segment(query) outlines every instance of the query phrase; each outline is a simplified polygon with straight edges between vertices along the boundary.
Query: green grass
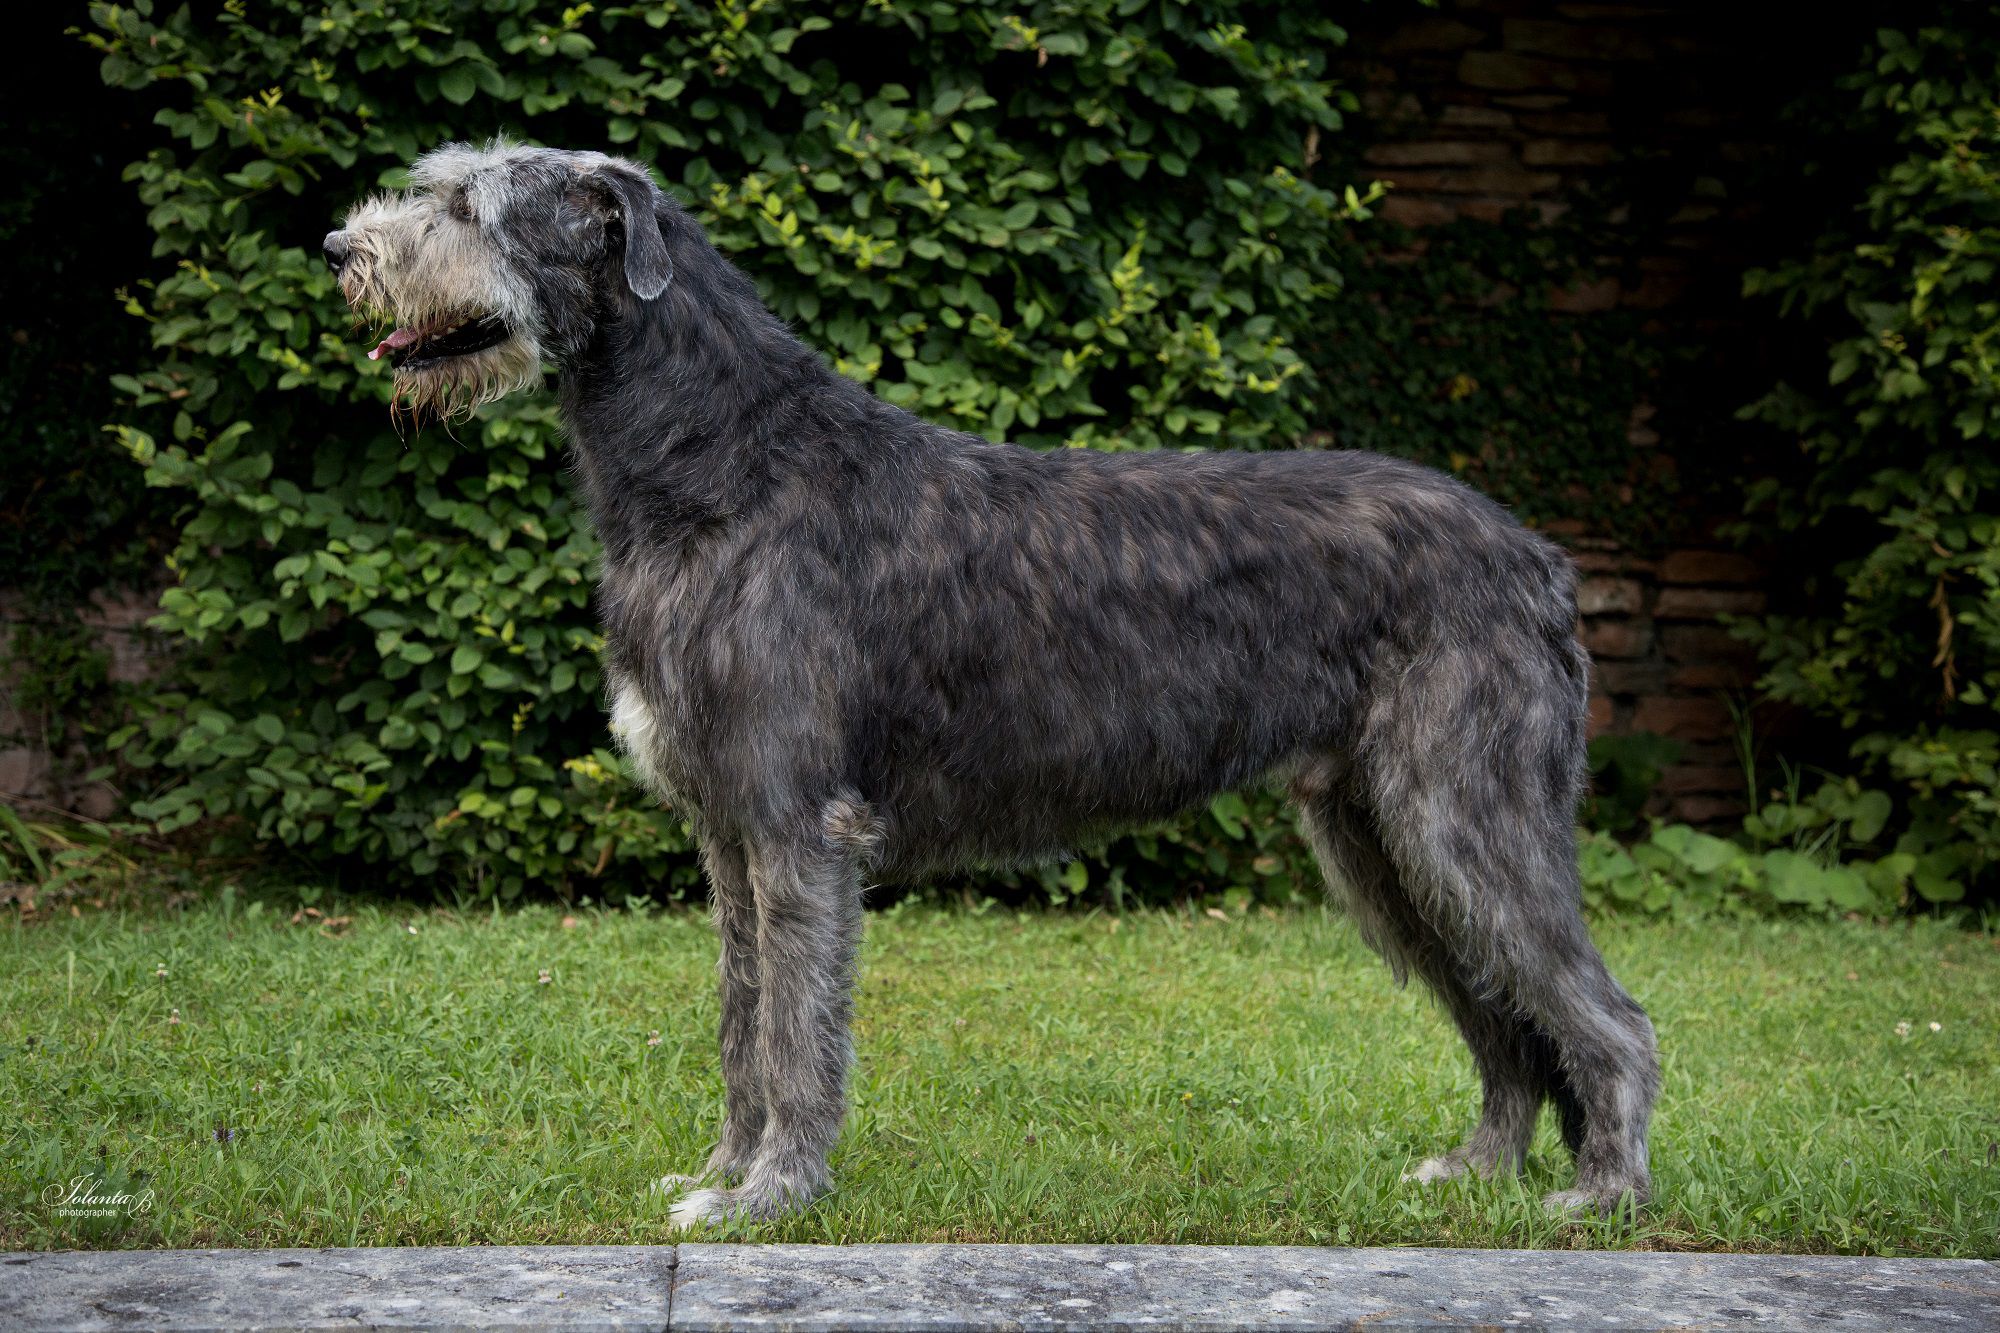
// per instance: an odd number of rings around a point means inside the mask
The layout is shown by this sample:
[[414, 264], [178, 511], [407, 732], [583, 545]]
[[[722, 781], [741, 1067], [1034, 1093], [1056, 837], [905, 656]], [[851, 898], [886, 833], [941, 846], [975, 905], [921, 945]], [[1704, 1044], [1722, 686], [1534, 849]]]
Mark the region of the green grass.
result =
[[[841, 1188], [800, 1217], [745, 1234], [795, 1241], [941, 1240], [1592, 1246], [1994, 1256], [2000, 1249], [2000, 940], [1925, 922], [1889, 927], [1818, 923], [1599, 924], [1612, 964], [1657, 1019], [1667, 1074], [1654, 1137], [1657, 1202], [1638, 1223], [1555, 1220], [1537, 1202], [1568, 1169], [1548, 1123], [1523, 1179], [1417, 1189], [1398, 1180], [1413, 1160], [1457, 1141], [1477, 1105], [1470, 1061], [1433, 1005], [1395, 986], [1341, 920], [1314, 913], [1217, 921], [1205, 915], [978, 915], [918, 909], [871, 918], [862, 995], [855, 1110], [835, 1161]], [[645, 1183], [701, 1161], [719, 1113], [712, 936], [698, 916], [521, 911], [485, 917], [364, 907], [338, 932], [211, 904], [176, 914], [107, 914], [0, 931], [0, 1247], [667, 1242], [664, 1204]], [[64, 1219], [40, 1198], [46, 1186], [84, 1172], [155, 1197], [143, 1218]]]

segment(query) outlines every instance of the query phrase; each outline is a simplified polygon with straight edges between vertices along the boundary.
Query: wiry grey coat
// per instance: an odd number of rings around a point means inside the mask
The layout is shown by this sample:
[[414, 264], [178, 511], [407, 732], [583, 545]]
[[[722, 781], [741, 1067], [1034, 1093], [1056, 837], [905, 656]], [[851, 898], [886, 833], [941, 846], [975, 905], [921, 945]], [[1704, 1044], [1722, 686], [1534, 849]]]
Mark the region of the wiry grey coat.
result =
[[553, 360], [579, 478], [605, 552], [601, 586], [614, 728], [650, 787], [697, 826], [720, 928], [726, 1121], [709, 1171], [741, 1182], [687, 1195], [681, 1220], [768, 1216], [822, 1192], [843, 1112], [852, 975], [863, 882], [1050, 855], [1110, 830], [1169, 817], [1227, 789], [1274, 775], [1290, 785], [1324, 866], [1373, 945], [1440, 994], [1470, 1045], [1486, 1087], [1482, 1120], [1465, 1145], [1415, 1168], [1419, 1180], [1518, 1165], [1544, 1099], [1556, 1103], [1579, 1177], [1554, 1203], [1603, 1207], [1647, 1194], [1646, 1128], [1658, 1079], [1650, 1024], [1608, 974], [1581, 921], [1572, 820], [1582, 778], [1587, 661], [1574, 639], [1573, 573], [1566, 556], [1466, 486], [1417, 465], [1360, 453], [1042, 454], [930, 426], [840, 376], [761, 305], [751, 283], [636, 166], [597, 155], [499, 146], [445, 149], [418, 162], [412, 193], [368, 202], [327, 243], [351, 300], [403, 321], [384, 345], [413, 404], [450, 409], [510, 390]]

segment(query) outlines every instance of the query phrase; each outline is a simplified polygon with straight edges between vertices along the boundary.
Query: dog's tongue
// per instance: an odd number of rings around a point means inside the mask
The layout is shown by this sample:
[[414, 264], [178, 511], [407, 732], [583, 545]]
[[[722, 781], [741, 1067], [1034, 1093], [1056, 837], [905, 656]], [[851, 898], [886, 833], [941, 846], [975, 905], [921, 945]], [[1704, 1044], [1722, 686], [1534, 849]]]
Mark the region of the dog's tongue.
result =
[[377, 345], [369, 354], [369, 359], [374, 360], [380, 358], [387, 353], [410, 345], [418, 340], [416, 333], [408, 329], [397, 328]]

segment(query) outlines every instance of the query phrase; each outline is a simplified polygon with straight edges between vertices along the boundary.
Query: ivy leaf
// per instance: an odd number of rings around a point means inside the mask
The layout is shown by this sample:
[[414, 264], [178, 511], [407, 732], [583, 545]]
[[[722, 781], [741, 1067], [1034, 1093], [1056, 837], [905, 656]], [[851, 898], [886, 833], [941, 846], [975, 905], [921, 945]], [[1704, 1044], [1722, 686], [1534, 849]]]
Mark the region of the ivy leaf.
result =
[[477, 91], [477, 81], [472, 64], [460, 63], [441, 73], [438, 77], [439, 92], [449, 101], [457, 105], [464, 105], [470, 101]]

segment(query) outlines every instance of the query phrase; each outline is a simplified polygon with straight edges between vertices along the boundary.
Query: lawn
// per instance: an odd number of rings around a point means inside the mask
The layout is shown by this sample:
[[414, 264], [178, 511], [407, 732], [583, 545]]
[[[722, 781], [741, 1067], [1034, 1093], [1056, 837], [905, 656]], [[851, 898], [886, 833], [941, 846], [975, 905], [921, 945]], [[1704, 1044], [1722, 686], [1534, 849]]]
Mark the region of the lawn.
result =
[[[1321, 914], [985, 915], [914, 908], [871, 917], [862, 992], [855, 1110], [836, 1160], [840, 1190], [798, 1218], [744, 1233], [763, 1239], [827, 1242], [946, 1240], [1585, 1246], [1986, 1256], [2000, 1255], [2000, 939], [1925, 922], [1888, 927], [1822, 922], [1597, 925], [1613, 966], [1656, 1017], [1667, 1075], [1654, 1137], [1657, 1202], [1638, 1223], [1560, 1221], [1537, 1203], [1568, 1169], [1548, 1123], [1524, 1178], [1419, 1189], [1398, 1180], [1415, 1159], [1455, 1142], [1477, 1106], [1471, 1064], [1447, 1024], [1419, 992], [1398, 990], [1341, 919]], [[697, 915], [528, 910], [482, 915], [359, 906], [336, 926], [276, 909], [216, 904], [0, 929], [0, 1247], [656, 1242], [672, 1239], [649, 1179], [699, 1163], [720, 1113], [710, 931]], [[51, 1184], [94, 1172], [100, 1192], [152, 1190], [154, 1207], [139, 1218], [63, 1218], [42, 1196]]]

